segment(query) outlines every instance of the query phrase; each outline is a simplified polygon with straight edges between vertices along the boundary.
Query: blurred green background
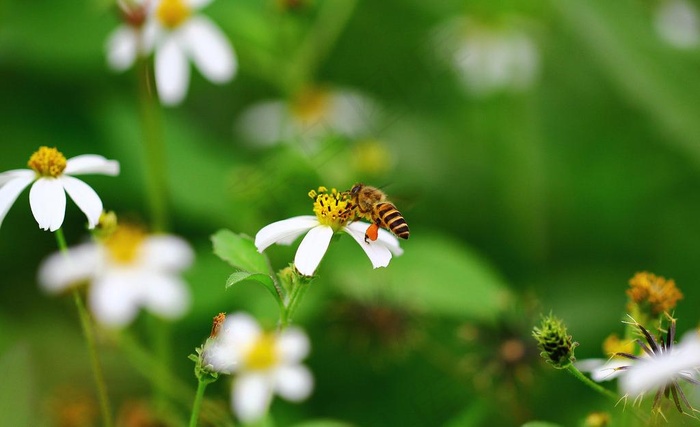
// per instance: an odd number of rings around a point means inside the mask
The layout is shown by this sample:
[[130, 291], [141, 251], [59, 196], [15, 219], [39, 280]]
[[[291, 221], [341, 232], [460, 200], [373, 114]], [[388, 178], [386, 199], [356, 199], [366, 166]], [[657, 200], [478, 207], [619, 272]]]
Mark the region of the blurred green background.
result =
[[[240, 69], [233, 82], [215, 87], [195, 71], [183, 105], [161, 110], [167, 154], [171, 231], [188, 239], [197, 250], [197, 262], [186, 275], [195, 300], [190, 314], [173, 325], [172, 372], [195, 390], [189, 355], [208, 335], [212, 317], [221, 311], [249, 310], [268, 328], [276, 324], [276, 305], [264, 289], [249, 285], [223, 290], [230, 267], [211, 253], [210, 236], [222, 227], [251, 236], [271, 221], [312, 213], [307, 191], [320, 185], [346, 190], [357, 180], [383, 187], [411, 225], [411, 240], [401, 243], [406, 253], [378, 271], [346, 236], [332, 245], [295, 319], [311, 336], [313, 351], [308, 361], [317, 383], [311, 399], [297, 406], [276, 399], [271, 410], [278, 427], [312, 419], [332, 418], [361, 426], [510, 426], [536, 419], [577, 426], [590, 411], [616, 411], [611, 404], [540, 361], [529, 334], [540, 313], [552, 311], [564, 320], [578, 343], [577, 358], [602, 357], [601, 342], [611, 332], [621, 332], [627, 280], [642, 269], [674, 279], [685, 295], [676, 312], [682, 331], [697, 326], [700, 267], [700, 195], [697, 190], [700, 159], [700, 51], [697, 44], [681, 48], [665, 40], [656, 28], [661, 1], [534, 1], [301, 0], [300, 4], [261, 0], [216, 0], [203, 12], [221, 27], [237, 51]], [[39, 145], [57, 146], [68, 158], [90, 152], [121, 161], [120, 177], [89, 176], [84, 179], [100, 194], [107, 210], [149, 221], [137, 81], [134, 69], [118, 75], [107, 69], [103, 47], [107, 36], [119, 23], [116, 6], [108, 1], [74, 2], [41, 0], [0, 2], [0, 171], [22, 168]], [[91, 373], [72, 300], [43, 296], [35, 282], [36, 269], [42, 258], [55, 250], [55, 239], [35, 226], [25, 190], [4, 220], [0, 234], [0, 414], [14, 414], [1, 425], [80, 425], [61, 421], [67, 407], [94, 403]], [[316, 138], [311, 149], [293, 140], [262, 148], [244, 140], [235, 124], [248, 107], [266, 99], [290, 99], [301, 86], [314, 84], [353, 89], [374, 100], [379, 110], [363, 111], [372, 126], [361, 138], [332, 133]], [[461, 69], [453, 64], [461, 40], [511, 32], [528, 38], [532, 77], [516, 89], [504, 84], [481, 92], [465, 87]], [[123, 415], [134, 402], [150, 402], [150, 386], [115, 344], [104, 340], [101, 350], [114, 408]], [[70, 245], [86, 237], [83, 214], [69, 201], [64, 229]], [[227, 408], [230, 379], [224, 378], [207, 390], [207, 397]], [[283, 268], [293, 257], [296, 245], [268, 249], [274, 267]], [[476, 30], [445, 34], [450, 22], [467, 15]], [[148, 347], [148, 318], [143, 316], [129, 329]], [[173, 419], [187, 418], [188, 407], [173, 403]]]

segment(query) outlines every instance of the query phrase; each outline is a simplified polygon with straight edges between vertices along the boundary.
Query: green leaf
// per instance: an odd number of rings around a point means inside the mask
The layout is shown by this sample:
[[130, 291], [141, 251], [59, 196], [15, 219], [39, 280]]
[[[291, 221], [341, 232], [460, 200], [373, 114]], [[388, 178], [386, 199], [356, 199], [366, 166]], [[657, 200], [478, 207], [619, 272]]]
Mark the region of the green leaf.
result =
[[221, 229], [212, 236], [213, 250], [215, 254], [234, 267], [245, 272], [256, 273], [265, 273], [269, 270], [266, 256], [258, 252], [252, 239], [248, 236], [234, 233], [229, 230]]
[[33, 425], [32, 419], [36, 409], [36, 403], [32, 400], [34, 371], [31, 364], [31, 359], [28, 346], [21, 343], [11, 348], [0, 357], [0, 414], [2, 414], [2, 424], [10, 426], [24, 426]]
[[474, 400], [470, 405], [457, 415], [448, 421], [443, 427], [452, 427], [475, 426], [484, 425], [488, 417], [487, 404], [481, 400]]
[[271, 277], [266, 274], [256, 273], [251, 273], [243, 271], [235, 272], [230, 275], [226, 282], [226, 289], [236, 284], [244, 282], [250, 282], [262, 284], [275, 298], [282, 309], [284, 302], [284, 295], [279, 293], [283, 291], [277, 288]]
[[354, 241], [343, 245], [345, 252], [332, 250], [334, 262], [341, 262], [331, 270], [339, 275], [335, 279], [345, 292], [360, 299], [370, 298], [378, 294], [404, 307], [421, 312], [466, 319], [481, 320], [495, 320], [499, 312], [504, 308], [511, 297], [509, 289], [489, 264], [470, 248], [452, 239], [436, 234], [416, 234], [416, 238], [402, 244], [404, 254], [392, 259], [388, 267], [373, 270], [368, 262]]

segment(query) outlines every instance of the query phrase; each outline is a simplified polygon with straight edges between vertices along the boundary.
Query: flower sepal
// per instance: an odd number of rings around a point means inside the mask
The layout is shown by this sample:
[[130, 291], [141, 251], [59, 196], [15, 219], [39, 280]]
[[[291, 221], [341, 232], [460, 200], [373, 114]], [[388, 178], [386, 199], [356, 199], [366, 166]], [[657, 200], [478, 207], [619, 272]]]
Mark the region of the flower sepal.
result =
[[203, 356], [203, 352], [204, 346], [200, 346], [195, 349], [195, 354], [189, 354], [188, 359], [192, 360], [195, 364], [194, 369], [194, 373], [199, 382], [202, 382], [206, 384], [212, 383], [218, 380], [219, 376], [219, 373], [212, 370], [209, 365], [205, 365]]

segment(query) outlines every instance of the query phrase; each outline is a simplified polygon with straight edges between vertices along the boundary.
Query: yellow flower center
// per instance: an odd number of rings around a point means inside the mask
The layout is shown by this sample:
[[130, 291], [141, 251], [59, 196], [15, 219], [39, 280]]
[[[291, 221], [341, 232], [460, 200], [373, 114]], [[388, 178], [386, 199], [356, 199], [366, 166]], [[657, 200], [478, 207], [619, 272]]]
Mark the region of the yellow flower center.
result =
[[28, 162], [28, 166], [35, 171], [42, 177], [57, 177], [62, 174], [66, 166], [67, 161], [63, 154], [56, 149], [43, 146], [33, 153]]
[[683, 295], [677, 287], [673, 280], [667, 280], [663, 277], [646, 272], [637, 273], [629, 282], [630, 286], [626, 294], [630, 297], [631, 303], [635, 303], [641, 305], [648, 305], [654, 315], [672, 310], [676, 305], [677, 301], [683, 298]]
[[248, 369], [255, 370], [266, 370], [276, 365], [278, 361], [276, 342], [274, 335], [270, 334], [262, 334], [256, 341], [246, 355], [245, 360], [245, 365]]
[[127, 225], [119, 224], [115, 231], [104, 240], [104, 244], [108, 251], [110, 258], [115, 262], [119, 264], [132, 264], [136, 259], [140, 248], [146, 236], [145, 231], [138, 227], [131, 225]]
[[349, 204], [350, 201], [348, 195], [338, 192], [334, 187], [329, 194], [327, 187], [319, 187], [318, 191], [312, 190], [307, 194], [314, 200], [313, 210], [319, 221], [323, 225], [332, 227], [334, 231], [337, 231], [345, 225], [351, 217], [352, 211]]
[[167, 28], [172, 30], [181, 25], [191, 14], [191, 9], [185, 3], [183, 0], [162, 0], [157, 9], [156, 14], [161, 23]]
[[305, 88], [295, 98], [290, 106], [292, 115], [304, 125], [311, 125], [317, 122], [323, 118], [328, 114], [330, 105], [330, 93], [326, 90], [319, 88]]
[[611, 356], [617, 353], [623, 353], [634, 354], [635, 344], [633, 340], [622, 340], [615, 334], [611, 334], [604, 340], [603, 345], [603, 350], [606, 355]]

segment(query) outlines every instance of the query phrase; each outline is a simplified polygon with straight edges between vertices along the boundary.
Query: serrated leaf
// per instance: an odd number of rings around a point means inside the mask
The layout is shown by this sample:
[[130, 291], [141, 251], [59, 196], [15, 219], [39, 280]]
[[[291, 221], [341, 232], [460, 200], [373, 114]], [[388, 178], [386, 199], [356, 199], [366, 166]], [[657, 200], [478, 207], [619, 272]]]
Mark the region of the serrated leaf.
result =
[[281, 307], [283, 307], [284, 295], [282, 295], [278, 292], [283, 292], [281, 288], [278, 290], [274, 283], [273, 279], [269, 275], [258, 273], [251, 273], [243, 271], [239, 271], [230, 275], [226, 282], [226, 286], [227, 290], [231, 286], [244, 282], [254, 282], [263, 285], [273, 296]]
[[251, 273], [264, 273], [268, 271], [268, 264], [266, 256], [258, 252], [253, 241], [249, 236], [238, 234], [226, 229], [222, 229], [217, 232], [211, 237], [213, 245], [213, 252], [236, 269]]

